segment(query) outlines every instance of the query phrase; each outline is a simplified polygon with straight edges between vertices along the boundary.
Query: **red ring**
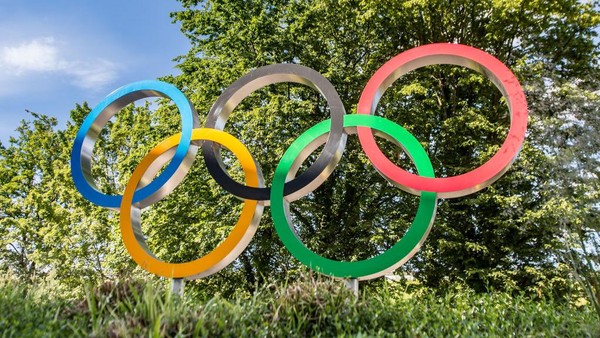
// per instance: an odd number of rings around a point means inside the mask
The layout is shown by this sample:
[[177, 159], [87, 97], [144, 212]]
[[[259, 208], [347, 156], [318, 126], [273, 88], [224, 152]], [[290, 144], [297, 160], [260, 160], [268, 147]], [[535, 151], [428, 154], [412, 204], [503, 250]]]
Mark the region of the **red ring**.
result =
[[427, 178], [410, 173], [392, 163], [383, 153], [376, 143], [371, 129], [366, 127], [356, 127], [360, 142], [366, 154], [374, 166], [393, 183], [397, 184], [401, 189], [414, 194], [419, 194], [423, 191], [436, 192], [440, 198], [461, 197], [483, 189], [495, 181], [507, 171], [510, 165], [516, 158], [522, 146], [527, 128], [528, 113], [526, 99], [520, 84], [513, 73], [498, 59], [479, 49], [459, 44], [437, 43], [413, 48], [396, 56], [382, 66], [369, 81], [362, 93], [358, 105], [358, 114], [374, 114], [379, 100], [390, 85], [405, 73], [427, 65], [440, 64], [454, 64], [464, 66], [480, 72], [492, 81], [502, 93], [508, 103], [511, 119], [510, 129], [506, 139], [499, 150], [489, 161], [466, 173], [451, 177], [441, 178]]

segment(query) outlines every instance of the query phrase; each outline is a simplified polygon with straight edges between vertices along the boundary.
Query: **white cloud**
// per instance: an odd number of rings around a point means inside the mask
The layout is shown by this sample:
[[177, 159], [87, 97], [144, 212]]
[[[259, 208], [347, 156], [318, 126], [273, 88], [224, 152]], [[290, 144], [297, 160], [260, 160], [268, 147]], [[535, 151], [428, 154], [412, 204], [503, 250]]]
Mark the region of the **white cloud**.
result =
[[75, 62], [70, 65], [70, 67], [64, 71], [73, 77], [72, 83], [77, 86], [86, 89], [92, 89], [99, 88], [113, 81], [117, 76], [117, 68], [115, 64], [109, 61], [101, 59], [99, 59], [94, 62]]
[[29, 71], [40, 72], [54, 71], [65, 67], [64, 63], [58, 57], [58, 51], [52, 38], [46, 38], [35, 40], [15, 46], [4, 47], [2, 51], [0, 62], [6, 69], [18, 74]]
[[9, 75], [16, 76], [23, 76], [31, 74], [47, 73], [67, 76], [72, 84], [81, 88], [88, 89], [99, 88], [113, 81], [117, 76], [117, 65], [110, 61], [104, 59], [82, 60], [70, 60], [63, 57], [57, 44], [53, 38], [46, 37], [29, 41], [13, 46], [5, 46], [0, 51], [0, 70]]

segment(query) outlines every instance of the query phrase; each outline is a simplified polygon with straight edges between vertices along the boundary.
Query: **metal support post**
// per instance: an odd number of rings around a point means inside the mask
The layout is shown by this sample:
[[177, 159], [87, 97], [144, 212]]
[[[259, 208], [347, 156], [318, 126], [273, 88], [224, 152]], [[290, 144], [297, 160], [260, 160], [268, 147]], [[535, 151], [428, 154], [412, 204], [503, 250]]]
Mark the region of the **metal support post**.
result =
[[356, 297], [358, 297], [359, 291], [359, 283], [358, 279], [354, 278], [352, 279], [346, 279], [345, 282], [346, 286], [353, 292]]
[[182, 297], [184, 292], [184, 279], [182, 278], [176, 278], [172, 279], [172, 293], [177, 296]]

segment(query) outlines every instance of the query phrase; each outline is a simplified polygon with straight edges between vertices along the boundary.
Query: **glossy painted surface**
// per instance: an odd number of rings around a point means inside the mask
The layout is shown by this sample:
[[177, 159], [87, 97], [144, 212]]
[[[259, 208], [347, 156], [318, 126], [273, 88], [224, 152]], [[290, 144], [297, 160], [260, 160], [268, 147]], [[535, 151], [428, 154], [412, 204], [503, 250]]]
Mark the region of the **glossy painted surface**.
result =
[[[204, 127], [223, 130], [229, 116], [239, 103], [253, 92], [270, 84], [288, 82], [304, 84], [316, 90], [324, 96], [329, 106], [331, 113], [331, 130], [324, 147], [317, 159], [307, 170], [297, 177], [286, 183], [285, 194], [289, 199], [297, 199], [309, 193], [324, 182], [331, 173], [341, 157], [346, 144], [346, 135], [343, 131], [343, 120], [345, 113], [345, 109], [337, 92], [330, 82], [319, 73], [314, 70], [304, 66], [292, 64], [275, 64], [255, 69], [229, 86], [213, 105], [208, 115]], [[218, 148], [207, 142], [202, 147], [205, 162], [209, 171], [215, 180], [226, 190], [238, 197], [265, 201], [268, 205], [270, 195], [270, 188], [254, 188], [245, 186], [233, 180], [227, 173]]]
[[97, 189], [92, 172], [93, 149], [96, 141], [102, 129], [110, 119], [120, 110], [127, 105], [137, 100], [150, 97], [164, 97], [173, 100], [179, 110], [182, 125], [181, 140], [174, 155], [173, 159], [159, 176], [136, 193], [133, 200], [136, 204], [141, 201], [143, 205], [149, 205], [165, 196], [170, 190], [174, 189], [185, 176], [193, 161], [197, 150], [196, 146], [191, 145], [192, 129], [199, 127], [198, 117], [192, 105], [181, 91], [172, 85], [161, 81], [141, 81], [126, 85], [112, 92], [93, 109], [84, 121], [77, 134], [73, 146], [71, 158], [71, 172], [76, 187], [81, 194], [92, 203], [109, 208], [118, 208], [121, 203], [122, 196], [104, 194]]
[[488, 186], [503, 175], [516, 158], [523, 144], [527, 128], [528, 112], [524, 93], [514, 74], [500, 61], [484, 51], [466, 45], [444, 43], [426, 45], [411, 49], [396, 56], [382, 66], [368, 82], [359, 100], [358, 109], [359, 114], [373, 115], [380, 99], [391, 84], [406, 73], [424, 66], [438, 64], [450, 64], [463, 66], [480, 72], [493, 82], [507, 101], [511, 118], [511, 125], [506, 139], [499, 150], [490, 160], [474, 170], [454, 177], [436, 178], [424, 177], [410, 173], [392, 163], [379, 149], [369, 128], [358, 128], [359, 139], [368, 156], [379, 171], [392, 182], [405, 191], [418, 195], [421, 191], [437, 192], [439, 198], [451, 198], [464, 196], [478, 191]]
[[[168, 138], [152, 149], [136, 168], [125, 189], [121, 205], [120, 222], [122, 238], [129, 253], [136, 263], [146, 270], [160, 276], [171, 278], [184, 278], [194, 279], [212, 274], [222, 269], [239, 256], [249, 243], [257, 229], [263, 209], [262, 203], [253, 200], [246, 200], [243, 207], [238, 221], [225, 240], [209, 253], [202, 257], [186, 263], [169, 263], [156, 258], [146, 244], [140, 222], [141, 209], [132, 203], [133, 196], [141, 180], [153, 177], [160, 168], [172, 158], [173, 152], [169, 151], [178, 146], [181, 135], [177, 134]], [[252, 157], [248, 150], [239, 140], [224, 132], [212, 129], [199, 128], [193, 130], [192, 140], [206, 140], [216, 142], [230, 150], [240, 162], [246, 177], [245, 183], [249, 186], [258, 187], [262, 185], [257, 174], [257, 170]]]
[[[269, 204], [277, 233], [292, 255], [310, 268], [331, 276], [361, 280], [370, 279], [389, 273], [403, 264], [415, 254], [424, 242], [433, 224], [438, 198], [460, 197], [483, 189], [503, 174], [514, 160], [522, 146], [527, 126], [527, 106], [522, 89], [513, 74], [499, 61], [485, 52], [468, 46], [449, 44], [434, 44], [419, 47], [400, 54], [382, 66], [369, 81], [361, 96], [357, 115], [347, 115], [338, 94], [328, 80], [312, 69], [300, 65], [280, 64], [262, 67], [252, 71], [227, 88], [210, 110], [204, 128], [198, 128], [198, 117], [191, 103], [176, 87], [160, 81], [141, 81], [122, 87], [107, 96], [85, 119], [76, 137], [72, 151], [71, 168], [75, 185], [84, 197], [96, 204], [120, 210], [120, 223], [123, 242], [135, 262], [148, 271], [163, 277], [192, 279], [207, 276], [220, 270], [237, 258], [248, 245], [257, 229], [264, 206]], [[490, 161], [472, 171], [455, 177], [435, 178], [430, 160], [420, 143], [404, 128], [384, 118], [373, 116], [379, 100], [389, 86], [406, 72], [431, 64], [455, 64], [471, 68], [483, 73], [497, 86], [507, 100], [511, 114], [511, 125], [506, 141]], [[296, 234], [289, 211], [289, 203], [310, 193], [328, 178], [338, 163], [345, 147], [347, 135], [357, 133], [364, 151], [375, 168], [392, 184], [421, 198], [415, 218], [399, 242], [377, 256], [361, 261], [347, 262], [328, 259], [310, 251]], [[222, 187], [243, 201], [244, 205], [239, 219], [226, 239], [208, 254], [189, 262], [171, 263], [160, 260], [148, 249], [141, 227], [141, 213], [144, 208], [167, 196], [183, 180], [195, 157], [200, 142], [208, 171]], [[312, 87], [325, 97], [330, 108], [331, 118], [321, 122], [299, 136], [287, 150], [278, 164], [271, 187], [265, 187], [260, 167], [246, 147], [237, 139], [223, 131], [228, 118], [238, 104], [251, 93], [267, 85], [281, 82], [300, 83]], [[181, 113], [182, 131], [168, 138], [152, 149], [135, 170], [122, 195], [105, 195], [96, 188], [91, 171], [94, 145], [102, 129], [111, 117], [128, 104], [140, 99], [155, 96], [171, 98]], [[401, 147], [416, 164], [417, 174], [407, 172], [386, 158], [375, 142], [373, 132]], [[230, 149], [240, 162], [246, 176], [244, 184], [234, 181], [227, 172], [220, 155], [221, 146]], [[322, 145], [323, 149], [313, 164], [296, 178], [296, 173], [304, 161]], [[157, 176], [164, 165], [166, 169]]]
[[[313, 252], [304, 245], [296, 234], [289, 211], [289, 201], [283, 196], [285, 180], [294, 176], [301, 162], [323, 143], [323, 136], [328, 133], [330, 126], [330, 120], [319, 123], [297, 138], [283, 156], [275, 171], [271, 194], [271, 212], [275, 227], [280, 238], [292, 255], [308, 267], [321, 273], [337, 277], [352, 278], [363, 280], [375, 278], [391, 272], [403, 264], [416, 253], [426, 238], [434, 221], [437, 203], [436, 193], [426, 192], [421, 193], [421, 199], [414, 220], [400, 241], [384, 252], [372, 258], [360, 261], [345, 262], [328, 259]], [[389, 120], [379, 117], [367, 115], [345, 115], [344, 126], [349, 133], [353, 132], [352, 128], [361, 127], [367, 127], [385, 134], [398, 142], [415, 163], [418, 173], [426, 177], [434, 177], [433, 168], [428, 156], [417, 140], [405, 129]]]

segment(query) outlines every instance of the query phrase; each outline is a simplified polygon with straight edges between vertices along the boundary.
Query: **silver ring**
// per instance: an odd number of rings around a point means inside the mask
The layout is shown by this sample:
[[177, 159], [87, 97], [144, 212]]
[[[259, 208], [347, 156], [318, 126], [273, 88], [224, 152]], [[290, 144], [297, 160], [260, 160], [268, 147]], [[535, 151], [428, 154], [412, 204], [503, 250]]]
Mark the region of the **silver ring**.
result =
[[[305, 171], [297, 177], [285, 183], [284, 194], [289, 202], [295, 200], [309, 193], [323, 183], [331, 173], [339, 161], [344, 150], [347, 136], [344, 131], [343, 124], [345, 109], [337, 92], [331, 83], [319, 73], [314, 70], [304, 66], [291, 64], [276, 64], [258, 68], [252, 71], [229, 86], [217, 100], [210, 110], [204, 127], [223, 130], [230, 114], [242, 100], [253, 92], [268, 85], [283, 82], [292, 82], [306, 85], [318, 91], [327, 100], [331, 113], [331, 129], [323, 150], [314, 163]], [[238, 198], [264, 201], [268, 205], [270, 198], [270, 187], [263, 188], [249, 187], [239, 183], [232, 179], [227, 172], [220, 153], [220, 146], [211, 141], [202, 143], [203, 156], [208, 170], [214, 179], [226, 190]], [[261, 177], [260, 167], [257, 163]]]

